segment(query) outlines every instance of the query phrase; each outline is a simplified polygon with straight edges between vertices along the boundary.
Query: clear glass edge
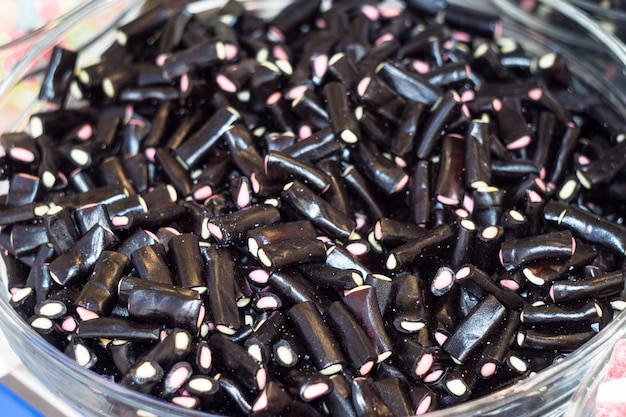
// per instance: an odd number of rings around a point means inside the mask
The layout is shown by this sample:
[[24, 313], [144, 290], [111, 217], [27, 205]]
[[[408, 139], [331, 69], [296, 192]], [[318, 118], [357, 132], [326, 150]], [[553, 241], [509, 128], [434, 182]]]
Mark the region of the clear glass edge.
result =
[[[526, 380], [476, 400], [449, 408], [429, 413], [431, 417], [489, 415], [493, 412], [501, 412], [516, 405], [531, 393], [540, 392], [542, 388], [558, 382], [573, 374], [586, 375], [585, 380], [592, 378], [593, 371], [602, 368], [602, 358], [606, 358], [607, 352], [616, 341], [626, 335], [626, 314], [622, 313], [594, 338], [558, 363]], [[19, 349], [14, 339], [24, 336], [29, 344], [59, 362], [50, 362], [56, 368], [75, 373], [79, 380], [110, 396], [118, 397], [124, 401], [160, 415], [175, 415], [199, 417], [213, 415], [203, 412], [185, 410], [157, 399], [132, 391], [82, 368], [64, 354], [46, 342], [18, 316], [8, 304], [6, 290], [6, 274], [2, 267], [3, 290], [0, 297], [0, 329], [7, 334], [9, 342], [15, 350]], [[29, 63], [56, 42], [61, 35], [90, 14], [125, 0], [92, 0], [82, 8], [72, 11], [64, 20], [53, 27], [19, 62], [8, 77], [0, 82], [0, 100], [5, 97], [12, 87], [24, 76]], [[610, 45], [614, 45], [615, 58], [626, 68], [626, 49], [617, 38], [605, 32], [584, 14], [559, 0], [541, 0], [545, 3], [566, 11], [571, 18], [580, 24], [590, 24], [591, 32]], [[518, 11], [501, 7], [507, 3], [496, 0], [490, 1], [508, 15]], [[564, 403], [570, 399], [578, 385], [578, 383], [567, 391], [562, 399]], [[271, 2], [251, 1], [261, 7]], [[144, 2], [135, 1], [131, 7], [136, 7]], [[523, 18], [519, 20], [524, 24], [530, 23]], [[271, 4], [285, 4], [277, 1]], [[620, 102], [624, 107], [624, 98]], [[38, 371], [32, 368], [33, 374]]]

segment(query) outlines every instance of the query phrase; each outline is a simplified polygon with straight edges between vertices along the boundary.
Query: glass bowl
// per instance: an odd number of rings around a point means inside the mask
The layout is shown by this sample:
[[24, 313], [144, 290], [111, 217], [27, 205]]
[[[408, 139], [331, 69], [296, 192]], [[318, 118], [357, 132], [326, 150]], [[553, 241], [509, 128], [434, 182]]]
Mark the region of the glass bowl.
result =
[[565, 417], [596, 417], [596, 401], [600, 385], [604, 380], [606, 375], [609, 370], [609, 363], [615, 344], [626, 336], [623, 328], [615, 332], [611, 338], [606, 340], [606, 344], [598, 354], [595, 359], [591, 360], [591, 365], [588, 371], [581, 380], [579, 387], [575, 392], [563, 415]]
[[[2, 285], [0, 292], [0, 328], [6, 336], [10, 345], [31, 372], [52, 390], [86, 415], [99, 416], [205, 416], [209, 414], [181, 408], [127, 389], [77, 365], [74, 361], [46, 342], [22, 320], [9, 304], [6, 285]], [[602, 31], [595, 23], [583, 20], [575, 13], [569, 13], [571, 6], [556, 0], [546, 0], [545, 4], [564, 21], [578, 29], [577, 34], [585, 41], [576, 45], [540, 30], [541, 23], [531, 17], [520, 18], [515, 10], [504, 11], [504, 35], [516, 38], [527, 48], [537, 54], [557, 51], [565, 56], [581, 83], [580, 87], [597, 91], [614, 106], [620, 116], [626, 119], [626, 98], [623, 93], [626, 82], [626, 55], [624, 48], [615, 37]], [[626, 314], [621, 314], [595, 337], [583, 346], [554, 365], [523, 381], [482, 398], [428, 414], [435, 417], [501, 416], [507, 414], [523, 417], [537, 416], [548, 417], [561, 415], [596, 357], [605, 354], [614, 340], [626, 331]], [[95, 60], [103, 49], [114, 41], [115, 36], [112, 26], [138, 13], [143, 6], [142, 2], [127, 0], [93, 0], [77, 13], [50, 29], [28, 52], [0, 84], [0, 131], [20, 130], [27, 126], [28, 115], [45, 107], [37, 98], [37, 87], [42, 77], [42, 71], [38, 65], [55, 44], [62, 42], [88, 17], [90, 21], [104, 21], [105, 26], [80, 29], [89, 33], [85, 38], [90, 40], [82, 45], [79, 65]], [[249, 1], [246, 6], [270, 16], [284, 1]], [[472, 6], [501, 11], [502, 2], [494, 0], [493, 4], [485, 1], [466, 2]], [[209, 2], [203, 1], [203, 7], [219, 6], [221, 1]], [[615, 69], [610, 77], [605, 76], [608, 67]], [[6, 273], [3, 266], [2, 277], [6, 281]]]

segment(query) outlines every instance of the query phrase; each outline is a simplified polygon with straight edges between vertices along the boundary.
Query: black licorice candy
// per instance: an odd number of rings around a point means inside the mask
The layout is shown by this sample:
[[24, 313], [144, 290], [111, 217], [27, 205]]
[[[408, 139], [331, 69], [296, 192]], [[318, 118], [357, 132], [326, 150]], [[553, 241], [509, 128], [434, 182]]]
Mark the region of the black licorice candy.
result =
[[297, 236], [303, 238], [315, 238], [317, 234], [311, 222], [307, 220], [301, 220], [292, 222], [285, 222], [262, 226], [252, 229], [247, 232], [247, 244], [250, 254], [256, 258], [258, 255], [258, 250], [265, 245], [282, 241]]
[[244, 348], [232, 341], [226, 336], [220, 333], [213, 333], [208, 340], [215, 366], [220, 369], [226, 372], [232, 373], [236, 379], [248, 388], [254, 390], [263, 390], [269, 381], [266, 369], [258, 362], [248, 355]]
[[312, 303], [321, 312], [325, 309], [321, 300], [319, 292], [310, 282], [306, 280], [298, 270], [291, 268], [286, 268], [283, 270], [273, 271], [269, 276], [267, 282], [272, 290], [278, 294], [286, 305], [298, 304], [304, 302]]
[[507, 310], [494, 296], [488, 295], [473, 309], [468, 316], [464, 318], [443, 345], [443, 349], [459, 361], [463, 362], [471, 356], [489, 336], [493, 331], [501, 325], [506, 316]]
[[282, 196], [287, 203], [318, 227], [329, 234], [342, 240], [350, 238], [356, 226], [355, 221], [351, 219], [345, 214], [339, 211], [312, 191], [309, 187], [297, 180], [286, 185], [283, 189]]
[[203, 250], [203, 255], [206, 262], [206, 279], [205, 279], [209, 300], [209, 306], [211, 313], [211, 319], [217, 330], [222, 333], [229, 335], [233, 335], [241, 326], [240, 316], [235, 295], [235, 280], [234, 275], [235, 263], [232, 254], [228, 248], [217, 248], [213, 246]]
[[359, 141], [361, 133], [357, 122], [348, 102], [349, 96], [345, 85], [338, 82], [330, 82], [324, 85], [324, 94], [331, 123], [332, 128], [336, 136], [349, 145], [357, 143]]
[[592, 298], [607, 297], [622, 292], [625, 284], [623, 270], [616, 270], [618, 271], [607, 272], [592, 278], [572, 281], [568, 280], [553, 281], [549, 291], [550, 297], [557, 303], [576, 303], [582, 300]]
[[528, 263], [542, 259], [549, 259], [568, 260], [573, 256], [576, 247], [574, 239], [569, 231], [556, 232], [524, 238], [506, 241], [502, 243], [499, 256], [502, 264], [508, 271]]
[[206, 290], [207, 284], [205, 274], [205, 266], [200, 252], [199, 239], [197, 235], [192, 233], [184, 233], [172, 237], [168, 244], [169, 251], [175, 271], [174, 275], [176, 284], [184, 288], [190, 288], [202, 292]]
[[51, 276], [57, 283], [64, 285], [84, 278], [91, 272], [103, 250], [112, 250], [120, 241], [114, 233], [100, 226], [94, 226], [83, 236], [66, 252], [60, 255], [50, 262], [49, 268]]
[[315, 238], [305, 238], [295, 237], [266, 245], [258, 249], [258, 257], [261, 264], [270, 269], [274, 270], [305, 263], [318, 262], [324, 262], [326, 258], [326, 249], [325, 245], [322, 241]]
[[77, 335], [84, 339], [96, 338], [115, 339], [131, 341], [158, 341], [161, 333], [162, 327], [143, 323], [136, 323], [122, 318], [106, 317], [100, 317], [87, 320], [81, 322], [78, 329]]
[[169, 285], [173, 285], [174, 281], [169, 267], [168, 267], [165, 248], [162, 244], [157, 242], [151, 245], [146, 245], [137, 249], [130, 254], [130, 259], [139, 276], [143, 279]]
[[287, 313], [290, 320], [301, 336], [308, 351], [311, 356], [315, 367], [321, 372], [326, 375], [331, 375], [341, 371], [345, 362], [345, 357], [337, 345], [336, 341], [317, 308], [312, 302], [306, 301], [297, 304], [290, 308]]
[[378, 364], [383, 362], [393, 354], [393, 349], [392, 344], [384, 324], [383, 317], [379, 308], [375, 289], [367, 284], [348, 291], [342, 299], [348, 308], [362, 327], [376, 351]]
[[74, 301], [77, 313], [83, 320], [90, 318], [102, 316], [107, 316], [111, 311], [116, 301], [117, 289], [119, 281], [127, 270], [130, 263], [128, 258], [124, 255], [120, 253], [111, 251], [103, 251], [96, 263], [94, 267], [94, 271], [92, 275], [82, 288], [78, 296]]
[[352, 369], [356, 371], [359, 375], [364, 376], [371, 372], [377, 360], [377, 354], [371, 342], [357, 321], [341, 301], [337, 300], [330, 304], [327, 310], [327, 317], [331, 328], [338, 337], [340, 343]]
[[[227, 247], [238, 264], [225, 299], [237, 308], [246, 324], [231, 337], [235, 344], [248, 339], [252, 328], [282, 303], [279, 313], [302, 300], [314, 298], [320, 309], [337, 300], [347, 304], [361, 283], [375, 284], [367, 299], [353, 302], [385, 315], [388, 325], [376, 331], [396, 333], [389, 325], [393, 313], [391, 291], [407, 271], [430, 285], [437, 302], [431, 307], [431, 340], [425, 340], [423, 328], [414, 339], [426, 345], [444, 346], [462, 317], [492, 292], [509, 311], [537, 301], [549, 304], [567, 294], [558, 304], [567, 311], [585, 303], [585, 325], [567, 325], [568, 336], [577, 343], [610, 321], [609, 301], [619, 301], [623, 233], [607, 226], [618, 217], [616, 199], [597, 199], [619, 189], [622, 178], [617, 172], [623, 122], [597, 98], [557, 90], [575, 86], [559, 55], [533, 59], [505, 41], [488, 44], [481, 36], [498, 37], [497, 18], [481, 14], [475, 23], [466, 19], [466, 9], [452, 7], [448, 14], [439, 3], [426, 8], [417, 0], [407, 6], [427, 15], [426, 20], [392, 7], [369, 4], [338, 4], [316, 16], [317, 2], [299, 3], [275, 25], [287, 28], [284, 41], [276, 41], [282, 30], [270, 29], [234, 1], [224, 6], [222, 18], [202, 13], [189, 17], [187, 9], [177, 14], [185, 28], [161, 20], [157, 30], [131, 32], [126, 51], [119, 45], [102, 57], [122, 64], [104, 75], [108, 98], [85, 77], [78, 80], [81, 100], [91, 100], [92, 109], [55, 111], [32, 116], [32, 135], [3, 136], [2, 177], [39, 181], [39, 195], [32, 186], [23, 196], [37, 203], [25, 205], [14, 189], [8, 197], [18, 206], [1, 209], [0, 223], [10, 226], [0, 236], [0, 246], [20, 255], [18, 259], [7, 253], [12, 290], [31, 284], [38, 296], [52, 300], [38, 305], [43, 328], [60, 327], [63, 340], [81, 324], [67, 314], [50, 326], [54, 310], [72, 296], [57, 292], [45, 265], [67, 250], [94, 225], [111, 229], [121, 242], [117, 251], [129, 257], [137, 248], [134, 237], [144, 229], [156, 232], [163, 246], [175, 236], [189, 232]], [[414, 381], [408, 386], [416, 414], [494, 390], [552, 363], [544, 349], [571, 349], [557, 329], [546, 323], [525, 323], [520, 333], [542, 359], [528, 360], [530, 349], [513, 347], [495, 376], [475, 390], [476, 359], [499, 334], [497, 330], [460, 368], [439, 348], [424, 380], [433, 388]], [[271, 278], [245, 246], [248, 233], [266, 222], [247, 216], [264, 200], [276, 208], [269, 223], [307, 221], [328, 247], [324, 263], [307, 263], [294, 268], [310, 286], [290, 293], [293, 280]], [[283, 182], [265, 173], [262, 157], [277, 151], [322, 169], [331, 185], [321, 198], [350, 219], [349, 227], [329, 229], [280, 198]], [[238, 387], [226, 372], [216, 376], [225, 405], [216, 407], [203, 392], [174, 392], [164, 384], [176, 373], [164, 368], [159, 382], [142, 384], [128, 375], [140, 354], [125, 363], [117, 355], [115, 377], [181, 406], [216, 413], [252, 413], [253, 390]], [[577, 246], [570, 259], [535, 259], [506, 270], [497, 258], [501, 245], [526, 236], [542, 235], [569, 228]], [[393, 272], [392, 281], [375, 278], [394, 249], [445, 224], [454, 230], [451, 239], [436, 245]], [[360, 134], [357, 143], [350, 145], [334, 134], [322, 92], [329, 82], [340, 82], [350, 97], [341, 97], [348, 120], [354, 114]], [[71, 231], [70, 212], [80, 233], [60, 242], [49, 237], [55, 249], [20, 234], [47, 213], [55, 215], [55, 205], [64, 209], [61, 227]], [[256, 413], [318, 415], [310, 406], [290, 397], [287, 383], [258, 398]], [[272, 343], [275, 367], [309, 367], [310, 360], [286, 326]], [[452, 89], [458, 89], [460, 101], [451, 105], [459, 108], [439, 130], [433, 128], [433, 113], [401, 115], [399, 103], [425, 110]], [[462, 175], [446, 175], [443, 138], [454, 133], [465, 139]], [[376, 220], [387, 219], [416, 226], [416, 235], [377, 239]], [[194, 341], [215, 331], [215, 303], [201, 296], [210, 312], [189, 329]], [[390, 139], [403, 122], [419, 123], [420, 132], [398, 150]], [[91, 350], [82, 363], [100, 372], [107, 360], [92, 364], [93, 353], [103, 352], [105, 340], [83, 345], [76, 337], [69, 348]], [[221, 135], [222, 125], [203, 131], [202, 124], [228, 108], [240, 114]], [[530, 142], [496, 120], [511, 103], [520, 131], [533, 133]], [[601, 220], [590, 229], [569, 225], [570, 206]], [[451, 197], [435, 183], [455, 177], [447, 184], [464, 191], [454, 207], [444, 207], [436, 197]], [[124, 278], [113, 317], [138, 313], [127, 305], [129, 279]], [[435, 130], [431, 151], [416, 162], [423, 127]], [[384, 168], [394, 180], [380, 182], [360, 166], [361, 161]], [[166, 299], [174, 292], [190, 296], [197, 305], [198, 295], [164, 279]], [[154, 158], [156, 152], [176, 152], [181, 148], [196, 162], [187, 167], [183, 158]], [[477, 224], [476, 248], [467, 242], [463, 221]], [[470, 36], [429, 20], [436, 10], [455, 27], [470, 32]], [[152, 276], [133, 262], [132, 281]], [[480, 127], [481, 145], [467, 134], [473, 122]], [[470, 261], [486, 273], [459, 274]], [[395, 190], [400, 191], [390, 199], [379, 199], [380, 190]], [[517, 211], [528, 219], [523, 228], [513, 221]], [[141, 213], [139, 199], [127, 195], [140, 192], [148, 210]], [[391, 371], [385, 360], [373, 379]], [[405, 171], [410, 180], [408, 197], [401, 183]], [[75, 175], [59, 161], [82, 167]], [[111, 102], [130, 99], [133, 103], [125, 109]], [[555, 200], [568, 201], [568, 206], [549, 207]], [[262, 398], [282, 400], [268, 408]], [[162, 192], [174, 184], [179, 196]], [[69, 283], [75, 290], [90, 278]], [[352, 403], [349, 410], [334, 414], [356, 415]], [[21, 266], [32, 268], [27, 282]], [[527, 307], [526, 320], [539, 313]], [[197, 371], [207, 376], [210, 366], [201, 366]], [[157, 324], [170, 333], [174, 324]], [[287, 114], [264, 109], [266, 103]], [[584, 267], [591, 262], [600, 272]], [[361, 320], [367, 314], [350, 312]], [[149, 364], [141, 375], [151, 375]], [[244, 270], [250, 281], [241, 282]], [[352, 382], [352, 369], [345, 376]]]
[[213, 237], [222, 245], [231, 245], [235, 243], [245, 243], [245, 237], [248, 231], [260, 226], [277, 223], [281, 220], [280, 212], [273, 206], [266, 204], [256, 204], [246, 210], [234, 211], [223, 216], [217, 216], [210, 220], [207, 225], [209, 231]]
[[59, 46], [54, 46], [46, 72], [40, 89], [38, 98], [58, 105], [64, 105], [69, 91], [70, 84], [73, 78], [77, 59], [77, 53], [71, 50], [65, 49]]
[[544, 209], [544, 217], [547, 222], [569, 230], [575, 235], [590, 243], [595, 243], [608, 248], [620, 255], [626, 254], [626, 229], [622, 226], [611, 222], [573, 205], [564, 204], [552, 201], [547, 203]]
[[142, 280], [137, 278], [123, 277], [118, 287], [118, 299], [126, 304], [130, 318], [143, 322], [156, 322], [172, 327], [179, 327], [196, 334], [205, 316], [205, 307], [199, 295], [196, 291]]
[[436, 247], [440, 247], [453, 237], [454, 233], [449, 225], [442, 225], [430, 230], [422, 237], [408, 242], [391, 250], [385, 262], [386, 268], [391, 271], [404, 268], [416, 262], [427, 255], [428, 250]]

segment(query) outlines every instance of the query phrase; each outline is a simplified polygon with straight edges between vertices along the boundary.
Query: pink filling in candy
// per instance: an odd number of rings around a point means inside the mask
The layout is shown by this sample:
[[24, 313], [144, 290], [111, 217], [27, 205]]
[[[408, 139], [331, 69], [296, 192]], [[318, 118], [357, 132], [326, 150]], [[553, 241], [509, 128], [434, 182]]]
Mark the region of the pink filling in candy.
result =
[[283, 43], [285, 42], [285, 37], [283, 33], [276, 27], [275, 26], [271, 26], [268, 31], [268, 35], [277, 41]]
[[394, 37], [393, 34], [389, 33], [386, 33], [378, 38], [375, 42], [375, 45], [378, 46], [386, 42], [391, 41], [395, 38]]
[[523, 148], [529, 145], [531, 141], [531, 140], [530, 136], [526, 135], [525, 135], [508, 144], [506, 147], [507, 149], [511, 150]]
[[198, 201], [200, 201], [204, 200], [208, 198], [212, 195], [212, 189], [210, 186], [206, 185], [199, 188], [193, 192], [193, 198]]
[[288, 91], [287, 96], [289, 99], [294, 100], [304, 94], [308, 88], [306, 85], [300, 85], [302, 86], [297, 86], [292, 88]]
[[190, 409], [195, 407], [196, 405], [196, 398], [188, 396], [177, 396], [172, 399], [172, 402], [182, 407]]
[[272, 51], [273, 55], [276, 59], [285, 61], [289, 61], [289, 57], [284, 48], [283, 48], [279, 46], [275, 46]]
[[541, 88], [532, 88], [528, 93], [529, 98], [532, 100], [537, 101], [541, 99], [543, 95], [543, 92]]
[[156, 151], [154, 148], [150, 147], [145, 149], [144, 153], [147, 159], [151, 162], [155, 162], [155, 157]]
[[278, 303], [277, 302], [273, 297], [268, 296], [266, 297], [262, 297], [257, 300], [256, 304], [257, 308], [262, 309], [274, 309], [278, 307]]
[[436, 289], [441, 290], [446, 288], [451, 285], [453, 281], [453, 277], [449, 270], [442, 270], [442, 272], [436, 276], [433, 284]]
[[265, 386], [267, 381], [267, 376], [265, 368], [259, 368], [256, 374], [256, 380], [258, 389], [262, 390]]
[[206, 346], [202, 346], [199, 357], [199, 362], [201, 367], [205, 369], [207, 369], [211, 368], [212, 362], [212, 354], [210, 349]]
[[77, 135], [77, 137], [82, 140], [87, 140], [91, 138], [93, 134], [93, 129], [90, 124], [85, 124], [78, 130]]
[[436, 370], [426, 375], [423, 379], [423, 381], [428, 383], [437, 381], [441, 376], [443, 374], [443, 370]]
[[380, 11], [381, 16], [387, 19], [393, 18], [398, 16], [402, 13], [402, 9], [398, 7], [391, 5], [385, 5]]
[[313, 132], [312, 131], [311, 127], [308, 125], [301, 125], [298, 132], [299, 139], [302, 140], [307, 138], [311, 136]]
[[269, 278], [269, 273], [266, 271], [262, 269], [258, 269], [250, 272], [248, 276], [252, 281], [257, 283], [260, 284], [266, 284]]
[[346, 246], [346, 249], [353, 255], [357, 256], [365, 254], [368, 250], [368, 246], [360, 242], [354, 242], [356, 243], [351, 243]]
[[409, 180], [409, 176], [408, 175], [404, 175], [400, 180], [394, 190], [392, 191], [397, 192], [403, 189], [407, 184]]
[[219, 74], [216, 78], [216, 82], [220, 88], [224, 91], [232, 93], [236, 93], [237, 89], [236, 85], [228, 78], [224, 75], [223, 74]]
[[462, 102], [466, 103], [474, 100], [476, 95], [474, 91], [472, 90], [466, 90], [462, 92], [461, 97]]
[[168, 57], [168, 55], [164, 53], [162, 53], [157, 56], [155, 60], [155, 64], [160, 67], [162, 67], [165, 63], [165, 62]]
[[23, 162], [30, 163], [34, 161], [35, 160], [35, 156], [33, 152], [24, 148], [19, 147], [15, 147], [10, 149], [9, 153], [12, 158]]
[[367, 375], [372, 370], [374, 365], [374, 361], [366, 361], [359, 369], [359, 374], [363, 376]]
[[435, 339], [439, 345], [439, 346], [443, 346], [446, 341], [447, 341], [448, 337], [448, 336], [440, 332], [435, 332], [435, 336], [434, 334]]
[[425, 354], [418, 362], [418, 363], [415, 369], [415, 374], [418, 376], [422, 376], [426, 374], [431, 368], [434, 361], [434, 358], [432, 354]]
[[180, 79], [180, 86], [181, 92], [185, 93], [189, 91], [190, 87], [190, 82], [188, 74], [183, 74]]
[[113, 225], [117, 227], [121, 227], [125, 226], [129, 224], [130, 220], [127, 216], [114, 216], [111, 221], [112, 225]]
[[497, 368], [495, 363], [489, 362], [483, 365], [480, 370], [481, 375], [486, 378], [491, 376], [495, 373]]
[[206, 310], [203, 304], [201, 304], [199, 309], [199, 313], [197, 318], [196, 327], [199, 328], [201, 327], [202, 323], [204, 320], [206, 312]]
[[357, 87], [357, 91], [360, 97], [364, 96], [371, 82], [371, 77], [365, 77], [358, 83]]
[[432, 398], [429, 396], [425, 398], [424, 399], [424, 400], [420, 402], [415, 412], [416, 415], [422, 415], [428, 412], [432, 402]]
[[377, 221], [374, 227], [374, 236], [376, 240], [381, 240], [382, 238], [382, 228], [380, 222], [381, 221]]
[[578, 161], [579, 165], [583, 165], [581, 166], [587, 165], [591, 162], [589, 158], [588, 157], [584, 155], [580, 155], [578, 158]]
[[429, 72], [430, 70], [430, 66], [427, 62], [420, 60], [415, 60], [412, 62], [412, 66], [415, 71], [420, 74], [425, 74]]
[[304, 390], [302, 395], [305, 400], [311, 400], [319, 397], [329, 392], [329, 386], [325, 383], [319, 382], [321, 383], [316, 383], [311, 385]]
[[230, 61], [236, 57], [238, 53], [238, 49], [237, 46], [228, 43], [224, 45], [225, 52], [225, 56], [226, 60]]
[[247, 183], [242, 183], [241, 187], [237, 196], [237, 203], [239, 207], [247, 207], [250, 203], [250, 191], [248, 187]]
[[177, 369], [172, 373], [170, 375], [169, 380], [169, 384], [173, 387], [181, 387], [187, 380], [189, 376], [189, 374], [188, 370], [182, 367]]
[[520, 289], [520, 287], [518, 283], [512, 280], [504, 279], [500, 281], [500, 283], [501, 287], [514, 291], [516, 291]]
[[210, 233], [219, 240], [223, 239], [223, 235], [220, 229], [217, 225], [214, 224], [209, 222], [207, 225], [207, 227]]
[[438, 195], [437, 198], [437, 200], [443, 204], [447, 205], [451, 205], [453, 206], [459, 204], [459, 200], [454, 198], [442, 195]]
[[319, 78], [323, 78], [328, 68], [328, 57], [325, 53], [316, 57], [313, 62], [313, 69], [315, 76]]
[[280, 100], [281, 96], [281, 94], [280, 92], [276, 92], [272, 94], [271, 94], [266, 101], [267, 106], [268, 105], [272, 105], [276, 103]]
[[252, 411], [257, 412], [262, 410], [266, 408], [268, 404], [267, 392], [262, 392], [258, 397], [254, 404], [253, 403]]
[[364, 5], [361, 7], [361, 11], [366, 17], [372, 21], [377, 21], [380, 17], [380, 13], [377, 7], [376, 7], [372, 5]]
[[100, 317], [98, 313], [94, 312], [83, 307], [78, 306], [80, 307], [76, 307], [76, 312], [79, 317], [82, 321], [85, 321], [98, 318]]
[[65, 331], [69, 333], [75, 332], [77, 328], [77, 324], [73, 317], [69, 316], [63, 319], [61, 326], [61, 328]]
[[452, 35], [454, 39], [461, 42], [468, 43], [472, 41], [472, 39], [469, 33], [461, 31], [454, 31]]

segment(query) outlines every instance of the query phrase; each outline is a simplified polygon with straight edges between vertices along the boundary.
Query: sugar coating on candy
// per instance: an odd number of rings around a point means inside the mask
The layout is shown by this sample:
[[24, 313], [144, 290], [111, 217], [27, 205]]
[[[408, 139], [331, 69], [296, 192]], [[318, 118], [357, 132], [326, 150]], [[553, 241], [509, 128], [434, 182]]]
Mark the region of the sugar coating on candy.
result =
[[615, 379], [626, 378], [626, 339], [619, 339], [615, 344], [612, 351], [607, 368], [607, 372], [605, 377], [605, 381], [609, 381]]
[[626, 378], [619, 378], [605, 381], [599, 384], [596, 398], [595, 409], [595, 417], [620, 417], [626, 415], [626, 400], [624, 397], [624, 393], [626, 389]]

